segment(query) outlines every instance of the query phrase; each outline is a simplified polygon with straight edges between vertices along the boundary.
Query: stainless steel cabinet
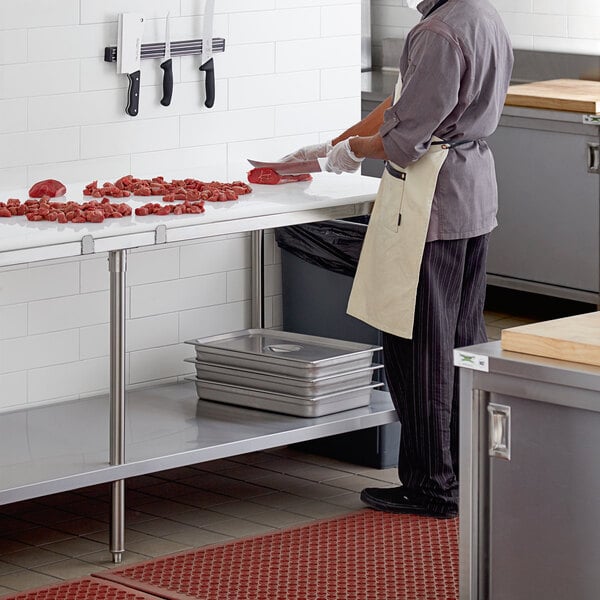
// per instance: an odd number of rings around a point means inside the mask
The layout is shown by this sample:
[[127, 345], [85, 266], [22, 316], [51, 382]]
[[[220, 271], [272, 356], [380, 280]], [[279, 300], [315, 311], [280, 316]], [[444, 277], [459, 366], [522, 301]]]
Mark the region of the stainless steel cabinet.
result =
[[489, 141], [495, 156], [499, 193], [498, 227], [491, 236], [488, 263], [489, 283], [506, 287], [596, 303], [599, 294], [600, 252], [599, 242], [600, 222], [600, 175], [594, 171], [600, 137], [599, 124], [584, 123], [584, 114], [505, 107], [499, 127]]
[[546, 600], [597, 600], [600, 586], [600, 468], [597, 463], [600, 450], [600, 369], [501, 351], [499, 341], [466, 349], [475, 357], [469, 364], [487, 364], [487, 372], [461, 368], [461, 451], [460, 559], [461, 567], [460, 600], [528, 600], [542, 598]]

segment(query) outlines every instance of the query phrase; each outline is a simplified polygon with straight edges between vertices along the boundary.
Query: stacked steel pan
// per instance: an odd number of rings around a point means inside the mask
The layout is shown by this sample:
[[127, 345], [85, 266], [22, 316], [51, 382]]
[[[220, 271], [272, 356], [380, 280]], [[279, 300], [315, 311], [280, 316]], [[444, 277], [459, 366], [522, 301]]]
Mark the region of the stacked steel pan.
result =
[[199, 399], [214, 401], [305, 417], [315, 417], [368, 405], [372, 390], [383, 384], [372, 381], [374, 372], [383, 366], [372, 363], [373, 354], [382, 348], [376, 346], [313, 336], [263, 329], [248, 329], [222, 335], [186, 341], [195, 346], [196, 356], [186, 360], [196, 365], [195, 382]]

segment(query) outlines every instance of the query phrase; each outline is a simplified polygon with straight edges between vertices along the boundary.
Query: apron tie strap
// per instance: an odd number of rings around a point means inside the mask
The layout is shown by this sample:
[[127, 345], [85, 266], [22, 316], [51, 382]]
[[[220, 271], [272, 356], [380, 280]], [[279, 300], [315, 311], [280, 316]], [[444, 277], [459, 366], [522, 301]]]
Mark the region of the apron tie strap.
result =
[[394, 168], [389, 162], [390, 161], [384, 161], [385, 167], [389, 174], [396, 178], [402, 180], [406, 180], [406, 173], [397, 169]]
[[473, 143], [480, 141], [480, 139], [472, 140], [462, 140], [451, 142], [443, 140], [439, 141], [432, 141], [430, 145], [443, 145], [444, 148], [451, 149], [464, 144]]

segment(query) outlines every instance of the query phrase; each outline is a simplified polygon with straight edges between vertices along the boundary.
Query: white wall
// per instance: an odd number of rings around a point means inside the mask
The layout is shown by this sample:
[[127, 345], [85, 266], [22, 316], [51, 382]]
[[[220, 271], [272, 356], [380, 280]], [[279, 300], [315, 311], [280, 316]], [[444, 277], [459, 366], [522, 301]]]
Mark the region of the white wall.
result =
[[[596, 0], [492, 0], [504, 19], [510, 33], [515, 48], [523, 49], [598, 55], [600, 51], [600, 2]], [[418, 20], [419, 16], [417, 12], [407, 8], [405, 0], [372, 0], [372, 32], [374, 48], [374, 56], [381, 57], [381, 42], [384, 38], [405, 37], [408, 31]]]
[[[0, 191], [21, 188], [43, 178], [58, 178], [66, 183], [113, 180], [129, 172], [141, 177], [160, 175], [222, 180], [245, 179], [247, 156], [275, 158], [299, 146], [324, 140], [360, 118], [360, 0], [219, 0], [216, 4], [214, 36], [226, 38], [226, 53], [215, 55], [216, 103], [212, 110], [204, 109], [198, 57], [174, 58], [174, 102], [167, 108], [160, 106], [162, 72], [157, 61], [143, 60], [140, 115], [133, 119], [124, 113], [126, 76], [116, 74], [115, 65], [103, 62], [104, 46], [115, 45], [117, 13], [137, 10], [146, 16], [144, 43], [162, 40], [165, 14], [170, 10], [172, 40], [201, 38], [204, 0], [1, 0], [0, 5]], [[102, 392], [108, 387], [108, 276], [106, 255], [82, 259], [48, 262], [0, 269], [0, 410]], [[144, 385], [151, 381], [171, 381], [194, 370], [183, 358], [193, 354], [183, 340], [249, 326], [249, 236], [224, 236], [155, 250], [134, 250], [129, 257], [127, 361], [130, 385]], [[280, 268], [272, 233], [266, 242], [266, 326], [279, 326], [281, 321]]]

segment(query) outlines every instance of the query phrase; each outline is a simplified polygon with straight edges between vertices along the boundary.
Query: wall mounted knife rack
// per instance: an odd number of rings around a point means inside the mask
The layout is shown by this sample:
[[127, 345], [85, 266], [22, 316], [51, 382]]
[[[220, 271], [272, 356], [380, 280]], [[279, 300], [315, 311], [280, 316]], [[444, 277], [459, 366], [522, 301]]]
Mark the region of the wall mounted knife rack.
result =
[[[195, 55], [202, 54], [202, 49], [203, 43], [202, 39], [196, 39], [192, 40], [176, 41], [171, 42], [171, 57], [190, 55]], [[142, 44], [141, 49], [141, 59], [152, 59], [163, 58], [165, 53], [165, 42], [154, 43]], [[117, 58], [117, 46], [105, 47], [104, 56], [104, 62], [116, 62]], [[225, 38], [212, 38], [212, 53], [225, 52]]]

